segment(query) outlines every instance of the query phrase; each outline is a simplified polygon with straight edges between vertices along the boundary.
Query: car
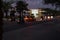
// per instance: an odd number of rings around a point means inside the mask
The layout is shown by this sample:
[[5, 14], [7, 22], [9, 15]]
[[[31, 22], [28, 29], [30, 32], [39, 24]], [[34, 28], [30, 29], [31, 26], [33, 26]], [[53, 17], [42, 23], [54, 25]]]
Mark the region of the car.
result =
[[[31, 22], [35, 21], [35, 18], [34, 18], [30, 16], [24, 16], [24, 22], [26, 23], [27, 22]], [[19, 18], [15, 21], [19, 23], [20, 23], [20, 19], [19, 21], [20, 18]]]
[[24, 19], [25, 22], [31, 22], [36, 20], [30, 16], [25, 16]]
[[44, 20], [48, 20], [49, 21], [53, 19], [53, 16], [44, 16]]

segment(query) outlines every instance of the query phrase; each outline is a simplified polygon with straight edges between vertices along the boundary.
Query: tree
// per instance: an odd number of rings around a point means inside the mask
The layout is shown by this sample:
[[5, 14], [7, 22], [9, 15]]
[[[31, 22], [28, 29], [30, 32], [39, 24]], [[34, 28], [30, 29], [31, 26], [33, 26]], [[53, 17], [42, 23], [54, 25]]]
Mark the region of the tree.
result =
[[[50, 11], [49, 15], [50, 13], [51, 15], [51, 13], [55, 16], [59, 14], [59, 11], [58, 13], [56, 9], [60, 7], [60, 0], [44, 0], [44, 4], [52, 4], [52, 6], [55, 6], [55, 11], [51, 10]], [[49, 12], [49, 11], [48, 10], [48, 12]]]
[[16, 9], [19, 14], [20, 12], [20, 23], [24, 23], [23, 12], [24, 10], [28, 10], [27, 6], [29, 5], [25, 2], [23, 1], [18, 1], [16, 4]]
[[[10, 16], [12, 20], [10, 21], [15, 21], [15, 15], [14, 15], [16, 11], [15, 12], [15, 8], [12, 7], [11, 11], [10, 12]], [[13, 10], [12, 11], [12, 9], [13, 9]]]
[[2, 40], [2, 35], [3, 31], [2, 26], [3, 28], [3, 19], [2, 21], [3, 15], [2, 8], [3, 4], [2, 6], [2, 0], [0, 0], [0, 40]]
[[6, 15], [6, 18], [9, 16], [7, 15], [10, 7], [11, 7], [11, 3], [9, 2], [3, 2], [3, 10]]
[[43, 10], [47, 11], [42, 13], [44, 14], [54, 16], [60, 15], [60, 11], [54, 10], [48, 8], [44, 9]]
[[60, 9], [60, 0], [57, 0], [56, 4], [58, 8], [59, 7]]
[[60, 6], [60, 0], [44, 0], [44, 4], [52, 4], [52, 6], [55, 6], [55, 11], [59, 6], [60, 8], [59, 4]]

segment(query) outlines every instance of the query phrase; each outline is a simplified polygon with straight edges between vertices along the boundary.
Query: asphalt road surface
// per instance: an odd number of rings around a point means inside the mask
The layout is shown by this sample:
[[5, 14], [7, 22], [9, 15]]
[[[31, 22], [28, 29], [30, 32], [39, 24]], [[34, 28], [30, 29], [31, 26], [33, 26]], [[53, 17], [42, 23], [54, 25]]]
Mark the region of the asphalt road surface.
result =
[[[53, 22], [55, 21], [50, 22], [46, 22], [35, 25], [31, 25], [23, 28], [16, 29], [11, 31], [5, 32], [3, 34], [3, 40], [60, 40], [60, 21], [55, 20], [57, 21]], [[12, 29], [11, 25], [10, 26]], [[17, 27], [18, 27], [18, 26], [17, 25]], [[21, 27], [22, 27], [22, 26], [21, 25]], [[7, 28], [7, 27], [6, 26], [6, 28]]]
[[26, 27], [33, 25], [36, 25], [40, 23], [41, 22], [32, 22], [28, 23], [20, 24], [16, 22], [4, 21], [3, 30], [5, 32], [12, 31], [13, 30], [20, 29]]

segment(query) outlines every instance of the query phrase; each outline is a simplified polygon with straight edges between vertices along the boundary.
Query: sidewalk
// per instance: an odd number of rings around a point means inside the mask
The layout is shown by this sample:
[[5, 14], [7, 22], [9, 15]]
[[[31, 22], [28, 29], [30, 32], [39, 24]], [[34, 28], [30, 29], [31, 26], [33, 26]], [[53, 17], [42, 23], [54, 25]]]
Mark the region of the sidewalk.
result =
[[60, 35], [58, 31], [57, 33], [54, 27], [55, 25], [54, 26], [50, 25], [49, 26], [41, 24], [39, 24], [37, 25], [29, 26], [21, 29], [13, 30], [15, 31], [5, 32], [3, 35], [3, 40], [55, 40], [60, 39]]

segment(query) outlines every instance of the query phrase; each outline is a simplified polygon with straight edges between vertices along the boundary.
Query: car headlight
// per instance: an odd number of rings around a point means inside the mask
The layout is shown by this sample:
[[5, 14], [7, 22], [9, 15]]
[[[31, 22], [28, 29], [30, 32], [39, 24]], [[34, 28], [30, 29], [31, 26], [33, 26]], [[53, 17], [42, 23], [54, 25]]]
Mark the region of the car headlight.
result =
[[53, 18], [53, 16], [50, 17]]
[[48, 19], [50, 19], [50, 16], [48, 16]]

